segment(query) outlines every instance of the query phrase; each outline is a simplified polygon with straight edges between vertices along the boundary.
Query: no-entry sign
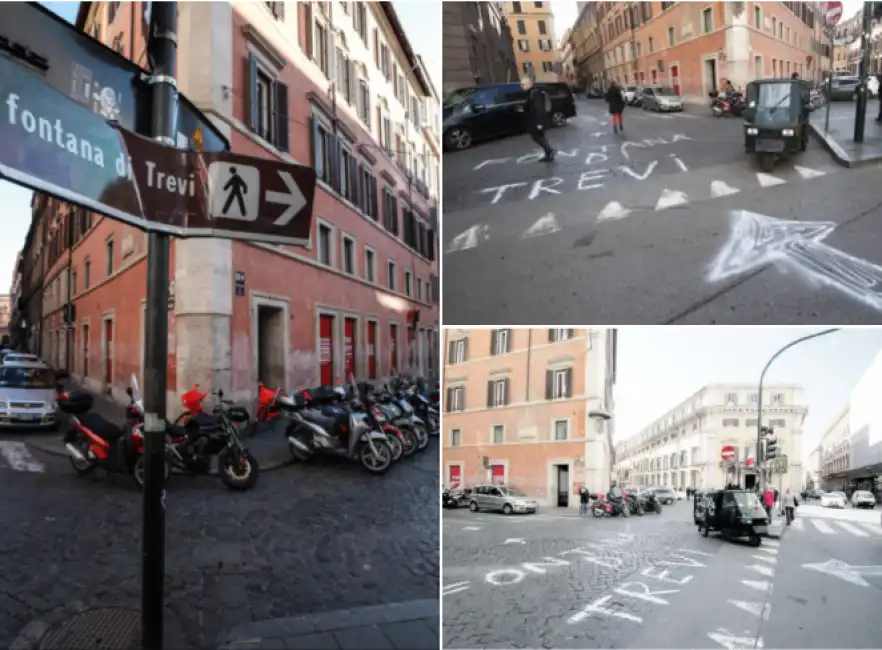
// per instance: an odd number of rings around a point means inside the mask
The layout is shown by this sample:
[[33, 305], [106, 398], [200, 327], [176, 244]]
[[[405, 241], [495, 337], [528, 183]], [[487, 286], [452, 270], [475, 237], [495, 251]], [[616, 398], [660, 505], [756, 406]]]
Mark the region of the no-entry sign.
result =
[[735, 447], [731, 445], [727, 445], [722, 447], [721, 452], [721, 457], [723, 461], [729, 462], [734, 461], [736, 453]]
[[837, 1], [826, 2], [824, 8], [826, 25], [832, 27], [838, 23], [842, 15], [843, 7], [841, 2]]
[[164, 232], [177, 237], [220, 237], [306, 246], [310, 237], [316, 177], [313, 168], [223, 152], [204, 153], [188, 152], [168, 147], [120, 128], [60, 94], [6, 56], [0, 56], [0, 177], [60, 198], [146, 230]]

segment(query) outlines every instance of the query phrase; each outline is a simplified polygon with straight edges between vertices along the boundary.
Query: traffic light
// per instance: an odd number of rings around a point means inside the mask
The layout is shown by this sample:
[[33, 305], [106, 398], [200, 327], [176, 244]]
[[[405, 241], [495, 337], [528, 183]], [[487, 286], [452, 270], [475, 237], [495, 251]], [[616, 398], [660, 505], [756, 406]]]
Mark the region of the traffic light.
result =
[[882, 2], [873, 2], [872, 5], [872, 15], [873, 19], [877, 20], [882, 19]]
[[766, 440], [764, 460], [772, 460], [776, 458], [777, 454], [777, 438], [771, 431]]

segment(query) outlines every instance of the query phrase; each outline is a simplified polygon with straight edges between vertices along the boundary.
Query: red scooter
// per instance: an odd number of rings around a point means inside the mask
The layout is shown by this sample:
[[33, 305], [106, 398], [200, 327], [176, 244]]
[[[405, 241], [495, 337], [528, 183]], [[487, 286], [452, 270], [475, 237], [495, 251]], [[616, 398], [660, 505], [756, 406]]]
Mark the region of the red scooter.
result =
[[738, 117], [742, 114], [745, 104], [742, 93], [737, 91], [725, 99], [719, 97], [719, 93], [713, 91], [708, 94], [712, 99], [711, 106], [712, 112], [715, 117], [723, 117], [727, 115]]

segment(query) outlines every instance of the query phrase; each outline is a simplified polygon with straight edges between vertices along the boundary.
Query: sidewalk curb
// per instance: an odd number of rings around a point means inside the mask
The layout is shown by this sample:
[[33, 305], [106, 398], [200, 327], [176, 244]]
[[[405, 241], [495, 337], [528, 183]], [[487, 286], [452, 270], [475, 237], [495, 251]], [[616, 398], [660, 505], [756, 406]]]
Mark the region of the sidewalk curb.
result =
[[286, 618], [273, 619], [245, 624], [235, 627], [219, 639], [218, 647], [222, 650], [237, 650], [242, 648], [257, 647], [267, 638], [292, 637], [354, 628], [388, 624], [438, 617], [440, 613], [440, 602], [437, 598], [354, 608]]
[[836, 162], [840, 165], [847, 168], [857, 168], [882, 161], [882, 155], [858, 159], [852, 159], [842, 147], [829, 135], [824, 133], [823, 128], [810, 121], [809, 124], [810, 131], [815, 138], [822, 146], [826, 150], [830, 153]]

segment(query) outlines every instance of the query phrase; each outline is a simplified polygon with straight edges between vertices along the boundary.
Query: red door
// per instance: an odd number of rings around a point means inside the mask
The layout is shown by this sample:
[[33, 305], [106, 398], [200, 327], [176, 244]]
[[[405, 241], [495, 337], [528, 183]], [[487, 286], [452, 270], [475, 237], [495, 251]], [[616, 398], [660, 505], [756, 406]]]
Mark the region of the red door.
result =
[[84, 325], [82, 330], [83, 344], [83, 374], [84, 378], [88, 377], [89, 373], [89, 325]]
[[655, 84], [657, 83], [657, 70], [653, 69], [651, 72], [652, 83]]
[[113, 337], [114, 333], [112, 320], [107, 320], [105, 323], [105, 358], [106, 362], [105, 373], [105, 384], [111, 384], [113, 380]]
[[368, 379], [375, 379], [377, 376], [376, 353], [376, 330], [377, 326], [375, 322], [368, 322], [367, 329], [367, 339]]
[[398, 326], [394, 324], [390, 324], [390, 369], [392, 373], [396, 373], [398, 370]]
[[344, 321], [344, 358], [345, 382], [348, 382], [355, 377], [356, 371], [355, 365], [356, 353], [355, 347], [356, 333], [356, 320], [352, 318], [346, 318]]
[[680, 95], [679, 72], [679, 66], [671, 66], [670, 71], [673, 89], [676, 95]]
[[504, 484], [505, 480], [505, 467], [502, 465], [491, 465], [491, 483], [495, 485], [499, 485]]
[[461, 481], [461, 477], [462, 469], [460, 465], [451, 465], [449, 468], [449, 480], [448, 484], [451, 489], [454, 489], [460, 485]]
[[325, 386], [329, 386], [333, 385], [333, 378], [334, 366], [333, 333], [334, 317], [329, 315], [320, 315], [320, 322], [319, 358], [320, 364], [320, 377], [321, 385]]

